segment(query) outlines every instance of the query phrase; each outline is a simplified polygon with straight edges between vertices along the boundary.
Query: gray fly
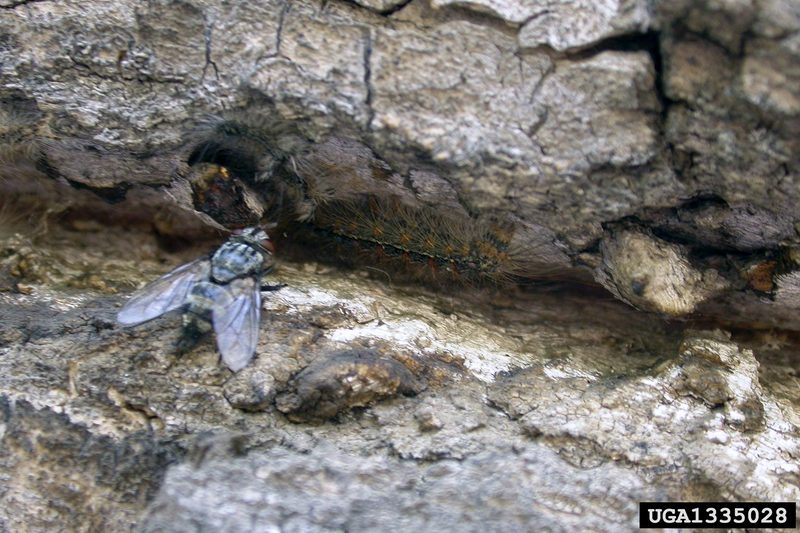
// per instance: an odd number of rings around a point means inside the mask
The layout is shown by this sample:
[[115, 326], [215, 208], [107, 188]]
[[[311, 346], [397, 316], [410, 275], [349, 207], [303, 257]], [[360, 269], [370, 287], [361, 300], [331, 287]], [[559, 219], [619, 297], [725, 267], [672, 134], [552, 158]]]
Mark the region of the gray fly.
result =
[[[117, 315], [118, 323], [129, 326], [140, 324], [177, 309], [183, 310], [183, 336], [179, 347], [186, 348], [213, 329], [216, 335], [217, 347], [225, 364], [234, 372], [245, 367], [253, 357], [258, 340], [261, 302], [261, 277], [273, 270], [272, 245], [266, 232], [259, 227], [251, 227], [234, 234], [209, 257], [199, 259], [177, 268], [134, 293]], [[273, 290], [281, 286], [267, 286], [263, 290]]]

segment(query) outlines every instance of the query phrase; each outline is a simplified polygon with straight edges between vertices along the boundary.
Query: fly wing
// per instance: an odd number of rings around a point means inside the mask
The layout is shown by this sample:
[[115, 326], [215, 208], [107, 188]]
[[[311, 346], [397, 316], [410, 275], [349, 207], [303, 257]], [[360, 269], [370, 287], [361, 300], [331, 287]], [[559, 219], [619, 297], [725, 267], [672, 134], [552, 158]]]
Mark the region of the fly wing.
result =
[[191, 289], [197, 282], [208, 278], [210, 274], [210, 263], [208, 259], [203, 258], [181, 266], [150, 283], [132, 295], [117, 315], [117, 321], [124, 325], [136, 325], [147, 321], [178, 308], [184, 304]]
[[257, 279], [252, 278], [240, 278], [225, 286], [227, 297], [220, 298], [214, 303], [223, 305], [215, 305], [212, 314], [212, 321], [216, 335], [218, 348], [224, 362], [233, 371], [237, 371], [245, 367], [253, 357], [257, 345], [260, 323], [260, 292]]

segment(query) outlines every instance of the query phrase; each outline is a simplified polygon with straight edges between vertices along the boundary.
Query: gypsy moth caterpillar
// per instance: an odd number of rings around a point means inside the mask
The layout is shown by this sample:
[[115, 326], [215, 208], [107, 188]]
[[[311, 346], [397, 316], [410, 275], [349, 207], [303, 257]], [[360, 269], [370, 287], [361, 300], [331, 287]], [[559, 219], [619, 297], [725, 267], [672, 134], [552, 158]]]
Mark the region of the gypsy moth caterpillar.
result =
[[409, 268], [416, 264], [428, 270], [425, 276], [434, 278], [438, 273], [451, 280], [463, 275], [476, 280], [483, 278], [496, 279], [505, 275], [504, 263], [511, 259], [508, 249], [508, 242], [500, 228], [476, 221], [469, 221], [450, 216], [446, 216], [434, 209], [424, 206], [411, 207], [394, 198], [387, 199], [372, 196], [360, 201], [330, 202], [318, 208], [313, 219], [313, 224], [338, 236], [380, 251], [382, 256], [394, 262], [403, 263]]
[[[197, 143], [189, 157], [189, 163], [209, 162], [225, 167], [232, 177], [247, 182], [262, 199], [265, 221], [278, 223], [277, 246], [281, 249], [299, 242], [314, 247], [314, 259], [328, 260], [353, 266], [364, 264], [407, 277], [440, 283], [445, 281], [504, 282], [552, 275], [554, 268], [570, 267], [569, 259], [558, 247], [555, 236], [544, 228], [507, 220], [472, 217], [451, 198], [446, 209], [421, 201], [407, 185], [408, 180], [375, 155], [369, 147], [352, 138], [336, 135], [316, 143], [301, 139], [297, 129], [260, 113], [248, 114], [237, 113], [225, 118], [207, 120], [193, 138]], [[428, 169], [418, 175], [433, 175], [433, 171]]]
[[410, 206], [393, 197], [366, 196], [360, 199], [341, 202], [329, 202], [318, 207], [312, 220], [294, 226], [288, 235], [292, 241], [321, 243], [314, 252], [327, 254], [321, 258], [356, 267], [366, 265], [394, 276], [437, 284], [483, 284], [524, 283], [528, 280], [550, 278], [564, 262], [565, 255], [556, 248], [553, 237], [537, 231], [538, 243], [533, 235], [525, 236], [521, 225], [489, 219], [476, 219], [443, 211], [433, 206], [421, 205]]

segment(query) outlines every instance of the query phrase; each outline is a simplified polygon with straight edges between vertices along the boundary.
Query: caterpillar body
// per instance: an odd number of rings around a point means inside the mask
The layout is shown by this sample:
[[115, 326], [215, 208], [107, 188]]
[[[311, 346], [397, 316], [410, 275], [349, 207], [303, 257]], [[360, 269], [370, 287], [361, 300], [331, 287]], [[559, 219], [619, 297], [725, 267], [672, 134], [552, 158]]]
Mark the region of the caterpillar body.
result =
[[434, 282], [459, 282], [508, 281], [519, 272], [518, 256], [512, 248], [513, 227], [505, 225], [445, 215], [430, 206], [410, 207], [399, 202], [397, 198], [370, 197], [359, 201], [351, 201], [325, 205], [318, 207], [312, 220], [297, 226], [292, 238], [301, 242], [307, 242], [317, 237], [319, 242], [327, 242], [333, 259], [356, 266], [365, 264], [383, 271], [404, 273], [409, 277]]
[[[570, 267], [569, 259], [559, 246], [554, 235], [543, 227], [500, 219], [471, 217], [455, 200], [455, 190], [441, 196], [445, 203], [436, 205], [422, 201], [407, 185], [407, 180], [357, 140], [339, 135], [314, 143], [286, 124], [275, 125], [275, 119], [261, 123], [257, 113], [207, 121], [195, 137], [198, 141], [189, 159], [190, 164], [218, 165], [215, 180], [236, 180], [241, 186], [215, 186], [216, 190], [229, 191], [251, 189], [263, 201], [257, 215], [278, 226], [272, 232], [277, 250], [297, 256], [297, 248], [312, 249], [314, 259], [357, 267], [362, 266], [388, 274], [391, 279], [409, 278], [437, 283], [492, 283], [547, 278]], [[442, 189], [450, 186], [447, 181], [426, 169], [424, 176]], [[208, 204], [210, 194], [196, 194], [196, 204]], [[252, 220], [217, 220], [223, 224], [251, 224]], [[203, 181], [208, 184], [208, 172], [203, 172]]]

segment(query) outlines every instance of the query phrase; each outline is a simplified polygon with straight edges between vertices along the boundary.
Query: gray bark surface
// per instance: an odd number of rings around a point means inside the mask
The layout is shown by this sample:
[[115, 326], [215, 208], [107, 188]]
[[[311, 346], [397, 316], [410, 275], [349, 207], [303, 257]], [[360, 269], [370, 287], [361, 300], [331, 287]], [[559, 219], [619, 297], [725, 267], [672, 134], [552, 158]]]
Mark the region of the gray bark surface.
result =
[[[800, 389], [797, 332], [800, 328], [800, 215], [800, 8], [791, 0], [662, 1], [555, 1], [468, 0], [241, 2], [182, 0], [91, 2], [0, 2], [0, 531], [146, 531], [425, 531], [634, 530], [640, 500], [800, 500]], [[349, 203], [358, 195], [391, 195], [419, 219], [470, 221], [511, 222], [519, 264], [563, 281], [507, 287], [463, 285], [432, 290], [385, 275], [286, 259], [267, 281], [287, 286], [263, 295], [261, 334], [254, 362], [235, 375], [221, 365], [211, 340], [179, 355], [180, 317], [170, 315], [129, 330], [115, 324], [115, 314], [133, 288], [209, 251], [224, 238], [223, 227], [268, 218], [279, 203], [269, 180], [288, 172], [304, 183], [303, 193], [280, 181], [297, 214], [312, 220], [326, 204]], [[235, 203], [209, 194], [198, 204], [197, 180], [213, 162], [253, 176], [237, 184]], [[215, 161], [204, 161], [209, 138], [221, 139]], [[232, 145], [253, 160], [229, 157]], [[330, 160], [346, 171], [321, 172]]]

